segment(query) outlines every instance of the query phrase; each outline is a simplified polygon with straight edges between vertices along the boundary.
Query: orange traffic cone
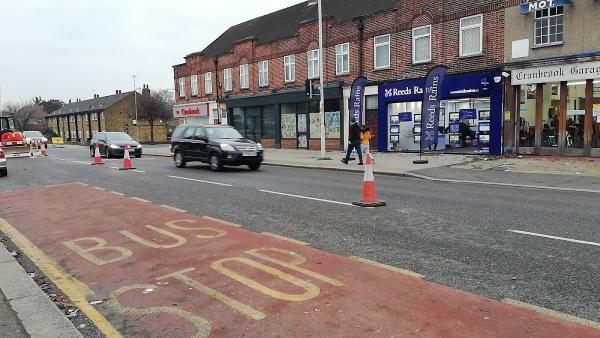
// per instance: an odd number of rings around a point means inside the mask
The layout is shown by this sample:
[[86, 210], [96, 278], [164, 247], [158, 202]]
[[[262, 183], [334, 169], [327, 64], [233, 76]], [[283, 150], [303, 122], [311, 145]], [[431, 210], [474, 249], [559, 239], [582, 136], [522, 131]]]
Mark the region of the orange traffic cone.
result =
[[386, 206], [386, 202], [378, 200], [376, 190], [372, 164], [372, 158], [370, 153], [366, 154], [365, 170], [363, 186], [362, 197], [360, 202], [353, 202], [353, 205], [364, 207], [377, 207]]
[[103, 165], [102, 159], [100, 155], [99, 146], [99, 144], [96, 144], [95, 147], [94, 162], [93, 160], [92, 165]]
[[135, 169], [132, 164], [129, 153], [129, 145], [125, 145], [124, 154], [124, 158], [123, 167], [121, 168], [118, 169], [120, 170], [128, 170]]

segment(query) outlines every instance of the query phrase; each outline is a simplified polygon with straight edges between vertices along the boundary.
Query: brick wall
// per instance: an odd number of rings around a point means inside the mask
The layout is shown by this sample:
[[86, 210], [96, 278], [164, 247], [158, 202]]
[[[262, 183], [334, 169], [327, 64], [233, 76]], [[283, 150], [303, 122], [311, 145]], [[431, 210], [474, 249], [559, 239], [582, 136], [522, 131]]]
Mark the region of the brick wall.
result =
[[[326, 139], [326, 150], [329, 151], [338, 151], [343, 149], [343, 148], [340, 143], [340, 139]], [[309, 142], [309, 149], [312, 150], [320, 150], [321, 148], [320, 139], [310, 139]]]
[[[446, 64], [449, 68], [449, 73], [459, 73], [500, 67], [503, 61], [504, 51], [504, 0], [484, 0], [473, 2], [416, 0], [410, 2], [398, 1], [398, 10], [385, 12], [375, 16], [364, 18], [363, 61], [364, 74], [372, 83], [405, 79], [424, 77], [429, 69], [438, 64]], [[263, 44], [251, 39], [244, 40], [235, 44], [229, 53], [218, 57], [219, 73], [219, 81], [223, 83], [223, 69], [232, 68], [233, 92], [219, 93], [221, 98], [225, 95], [251, 95], [257, 93], [268, 93], [275, 89], [302, 87], [307, 76], [306, 51], [317, 48], [317, 22], [312, 22], [298, 26], [297, 35], [276, 41]], [[324, 25], [325, 49], [325, 81], [329, 83], [340, 80], [349, 85], [359, 74], [359, 38], [357, 21], [338, 23], [328, 18]], [[214, 100], [217, 99], [217, 88], [214, 59], [197, 54], [187, 58], [186, 63], [174, 66], [174, 82], [178, 90], [178, 78], [186, 77], [187, 99], [181, 99], [177, 96], [177, 104]], [[483, 52], [480, 56], [466, 57], [459, 57], [459, 23], [461, 18], [483, 13]], [[412, 65], [412, 28], [432, 24], [432, 62], [418, 65]], [[390, 33], [391, 41], [391, 68], [386, 70], [374, 70], [374, 37]], [[350, 42], [350, 74], [342, 76], [335, 76], [335, 45]], [[296, 81], [290, 84], [284, 83], [283, 56], [294, 54], [296, 58]], [[269, 60], [269, 87], [258, 88], [258, 70], [257, 61]], [[249, 63], [250, 90], [241, 90], [239, 84], [239, 64]], [[190, 97], [191, 89], [190, 77], [193, 73], [199, 75], [199, 84], [202, 94], [197, 98]], [[203, 76], [207, 71], [213, 72], [213, 94], [205, 95]], [[200, 46], [189, 46], [192, 50]]]
[[297, 149], [297, 139], [282, 139], [281, 142], [281, 148], [284, 149]]

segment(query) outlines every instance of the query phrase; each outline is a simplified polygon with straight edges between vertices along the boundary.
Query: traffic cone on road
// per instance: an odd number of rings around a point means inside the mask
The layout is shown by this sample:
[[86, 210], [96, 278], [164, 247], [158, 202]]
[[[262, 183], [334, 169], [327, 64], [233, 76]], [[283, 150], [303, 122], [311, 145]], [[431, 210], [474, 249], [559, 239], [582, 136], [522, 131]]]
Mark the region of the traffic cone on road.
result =
[[96, 144], [95, 146], [95, 150], [94, 159], [92, 163], [92, 165], [103, 165], [102, 159], [100, 155], [99, 146], [99, 144]]
[[128, 170], [135, 169], [132, 164], [129, 153], [129, 145], [125, 145], [124, 154], [124, 158], [123, 167], [118, 170]]
[[378, 200], [376, 190], [372, 164], [372, 157], [370, 153], [366, 153], [365, 170], [363, 186], [362, 197], [360, 202], [353, 202], [353, 205], [364, 207], [378, 207], [385, 206], [386, 202]]

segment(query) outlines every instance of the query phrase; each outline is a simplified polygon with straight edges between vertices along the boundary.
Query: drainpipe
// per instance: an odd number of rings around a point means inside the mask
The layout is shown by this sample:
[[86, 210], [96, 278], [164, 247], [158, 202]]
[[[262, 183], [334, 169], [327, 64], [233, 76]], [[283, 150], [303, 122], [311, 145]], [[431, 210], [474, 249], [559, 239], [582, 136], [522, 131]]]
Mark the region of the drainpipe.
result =
[[363, 76], [364, 68], [363, 62], [364, 54], [363, 46], [364, 42], [364, 25], [363, 18], [361, 17], [358, 22], [357, 29], [358, 27], [359, 39], [359, 53], [358, 57], [359, 65], [359, 77]]
[[215, 87], [217, 97], [216, 102], [217, 106], [218, 118], [219, 125], [220, 124], [222, 123], [221, 118], [220, 97], [219, 91], [220, 87], [219, 80], [218, 61], [218, 57], [215, 57], [214, 63], [215, 67], [215, 80], [216, 78]]

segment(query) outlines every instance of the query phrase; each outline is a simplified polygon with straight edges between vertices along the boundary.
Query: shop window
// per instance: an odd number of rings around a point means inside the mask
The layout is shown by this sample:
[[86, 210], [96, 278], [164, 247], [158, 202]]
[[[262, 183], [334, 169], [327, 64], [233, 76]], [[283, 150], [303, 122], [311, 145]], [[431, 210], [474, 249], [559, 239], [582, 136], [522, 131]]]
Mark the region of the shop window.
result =
[[184, 98], [186, 96], [185, 91], [185, 78], [179, 78], [179, 96], [180, 98]]
[[413, 38], [412, 36], [413, 50], [413, 63], [422, 63], [431, 61], [431, 26], [424, 26], [412, 30]]
[[228, 68], [223, 70], [224, 82], [224, 91], [232, 91], [232, 69], [230, 68]]
[[475, 16], [468, 17], [460, 19], [460, 56], [466, 56], [477, 55], [482, 53], [482, 44], [483, 22], [483, 15], [477, 15]]
[[567, 84], [568, 92], [567, 117], [567, 127], [565, 135], [565, 144], [566, 148], [575, 148], [579, 149], [584, 147], [584, 135], [585, 113], [585, 97], [586, 81], [581, 82], [570, 82]]
[[244, 65], [240, 65], [240, 88], [243, 89], [248, 89], [249, 87], [249, 69], [248, 64], [242, 64]]
[[539, 46], [557, 44], [563, 42], [563, 9], [562, 5], [557, 7], [549, 8], [536, 11], [535, 16], [535, 45]]
[[261, 116], [260, 107], [250, 107], [245, 110], [245, 137], [256, 142], [260, 142], [262, 132], [261, 131]]
[[374, 38], [374, 69], [384, 69], [390, 67], [390, 35], [378, 36]]
[[205, 93], [208, 94], [212, 94], [212, 74], [211, 72], [207, 72], [206, 74], [205, 72], [204, 81]]
[[314, 79], [319, 78], [320, 74], [319, 63], [319, 50], [312, 50], [307, 53], [307, 58], [308, 78], [310, 79]]
[[275, 139], [276, 117], [275, 111], [273, 106], [269, 105], [270, 106], [263, 106], [262, 109], [261, 119], [262, 121], [262, 139]]
[[336, 45], [336, 75], [342, 75], [350, 73], [349, 66], [349, 43], [342, 44]]
[[519, 147], [535, 147], [535, 135], [536, 113], [536, 87], [535, 83], [530, 85], [522, 85], [520, 88], [520, 96], [521, 100], [520, 105], [520, 119], [519, 124], [520, 128], [519, 133]]
[[297, 137], [296, 118], [296, 104], [282, 104], [281, 107], [281, 137], [284, 139], [294, 139]]
[[245, 135], [245, 127], [244, 110], [241, 108], [233, 108], [230, 124], [237, 130], [241, 133]]
[[191, 86], [192, 96], [198, 96], [199, 93], [198, 88], [198, 76], [196, 75], [192, 75], [191, 78]]
[[295, 82], [295, 55], [284, 56], [284, 62], [285, 82], [287, 83], [291, 82]]
[[366, 96], [366, 110], [378, 110], [378, 96], [376, 95], [369, 95], [371, 96]]
[[264, 86], [268, 86], [269, 82], [268, 77], [268, 61], [261, 61], [258, 63], [259, 73], [259, 86], [264, 87]]

